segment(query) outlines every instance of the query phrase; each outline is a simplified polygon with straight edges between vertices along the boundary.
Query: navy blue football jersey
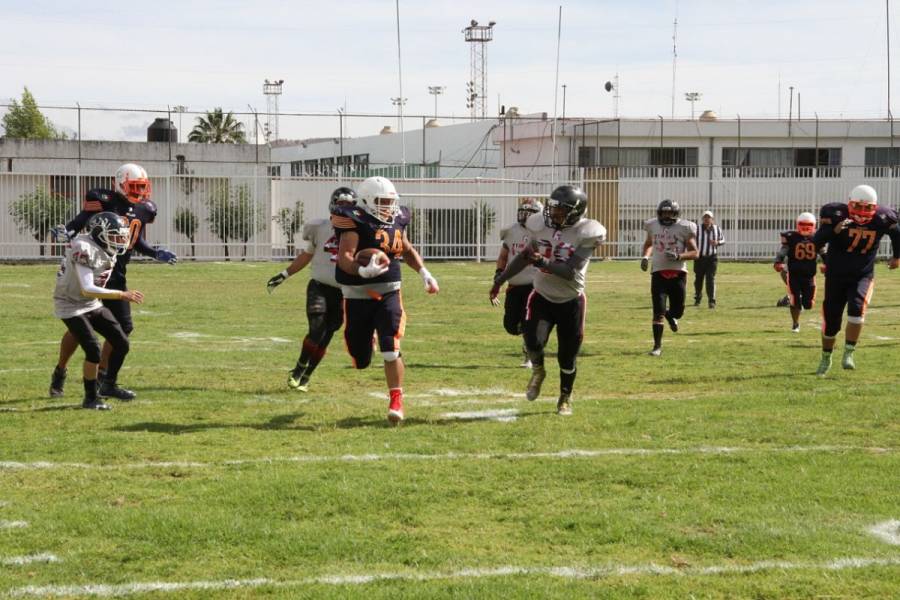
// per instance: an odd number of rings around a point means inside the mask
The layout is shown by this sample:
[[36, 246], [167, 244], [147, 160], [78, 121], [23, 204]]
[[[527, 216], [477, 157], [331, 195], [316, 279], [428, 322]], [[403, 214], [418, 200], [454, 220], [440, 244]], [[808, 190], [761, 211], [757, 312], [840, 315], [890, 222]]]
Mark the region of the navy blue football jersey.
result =
[[399, 213], [390, 224], [380, 221], [361, 208], [354, 206], [346, 206], [337, 208], [330, 218], [339, 242], [341, 234], [354, 231], [359, 237], [357, 252], [374, 247], [381, 250], [391, 259], [388, 271], [376, 278], [367, 279], [347, 273], [336, 265], [336, 280], [340, 285], [357, 286], [400, 281], [403, 249], [403, 234], [410, 220], [410, 210], [406, 207], [400, 207]]
[[828, 275], [850, 275], [857, 276], [868, 275], [873, 272], [877, 252], [882, 236], [888, 232], [895, 246], [895, 255], [897, 250], [896, 245], [900, 240], [900, 233], [897, 229], [898, 217], [894, 209], [884, 206], [878, 206], [874, 217], [866, 224], [851, 223], [846, 229], [835, 235], [832, 229], [840, 222], [849, 218], [849, 209], [846, 203], [831, 203], [823, 206], [820, 211], [820, 227], [813, 238], [818, 245], [828, 243], [826, 262]]
[[67, 231], [76, 233], [84, 229], [92, 216], [97, 213], [106, 211], [113, 212], [124, 217], [128, 223], [130, 234], [130, 243], [127, 252], [118, 258], [109, 281], [110, 286], [125, 284], [127, 266], [133, 251], [148, 256], [155, 257], [155, 250], [145, 240], [146, 227], [155, 220], [156, 214], [155, 205], [143, 202], [136, 204], [132, 203], [123, 195], [113, 190], [98, 188], [88, 191], [85, 197], [82, 210], [66, 227]]
[[817, 248], [812, 235], [807, 236], [793, 230], [781, 233], [781, 244], [787, 249], [787, 255], [786, 260], [789, 273], [793, 275], [808, 276], [814, 276], [816, 272]]

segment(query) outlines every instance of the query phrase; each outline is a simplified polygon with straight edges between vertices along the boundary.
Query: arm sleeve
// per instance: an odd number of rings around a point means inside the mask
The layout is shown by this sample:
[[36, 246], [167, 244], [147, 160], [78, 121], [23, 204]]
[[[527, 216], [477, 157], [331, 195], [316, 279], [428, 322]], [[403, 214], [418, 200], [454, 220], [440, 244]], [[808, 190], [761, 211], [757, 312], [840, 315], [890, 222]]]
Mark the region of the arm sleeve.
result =
[[892, 257], [896, 259], [900, 258], [900, 225], [895, 224], [888, 229], [887, 233], [891, 241], [892, 253]]
[[506, 269], [501, 273], [496, 276], [494, 280], [495, 284], [499, 286], [519, 273], [530, 264], [525, 251], [516, 255], [507, 265]]
[[67, 232], [69, 233], [70, 237], [73, 237], [84, 229], [90, 219], [97, 212], [95, 211], [81, 210], [65, 227]]
[[77, 261], [75, 265], [81, 289], [82, 296], [100, 299], [117, 299], [121, 298], [122, 292], [115, 290], [110, 290], [95, 285], [93, 270], [89, 267]]
[[588, 262], [594, 251], [594, 247], [586, 245], [578, 248], [568, 260], [564, 262], [559, 261], [549, 263], [543, 267], [547, 271], [561, 278], [568, 280], [574, 279], [575, 273], [581, 269]]
[[786, 245], [782, 245], [779, 249], [775, 257], [774, 263], [784, 263], [787, 257], [788, 253], [788, 248]]

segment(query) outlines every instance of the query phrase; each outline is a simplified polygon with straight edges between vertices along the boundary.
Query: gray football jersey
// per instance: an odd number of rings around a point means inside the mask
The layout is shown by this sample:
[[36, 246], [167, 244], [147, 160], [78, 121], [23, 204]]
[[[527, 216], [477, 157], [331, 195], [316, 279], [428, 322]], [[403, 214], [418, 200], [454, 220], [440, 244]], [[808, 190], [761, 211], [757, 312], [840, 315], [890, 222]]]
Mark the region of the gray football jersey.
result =
[[340, 287], [335, 278], [335, 272], [338, 249], [338, 241], [331, 223], [329, 219], [314, 219], [303, 225], [302, 238], [308, 243], [306, 251], [314, 255], [311, 261], [312, 278], [319, 282], [336, 288]]
[[[501, 230], [500, 237], [503, 244], [509, 249], [508, 262], [510, 261], [527, 247], [529, 236], [528, 230], [517, 222]], [[532, 266], [528, 266], [515, 276], [508, 280], [509, 285], [515, 286], [522, 285], [531, 285], [533, 280], [536, 269]]]
[[82, 296], [82, 290], [75, 265], [80, 264], [92, 269], [95, 286], [105, 287], [116, 261], [116, 256], [110, 256], [87, 234], [81, 234], [74, 238], [68, 248], [59, 268], [53, 297], [55, 313], [58, 318], [70, 318], [102, 307], [102, 303], [99, 299]]
[[[538, 213], [530, 216], [526, 223], [531, 243], [539, 254], [552, 261], [566, 261], [580, 248], [592, 251], [606, 239], [606, 228], [594, 219], [581, 218], [575, 225], [562, 229], [557, 229], [546, 226], [543, 215]], [[555, 303], [561, 303], [577, 298], [584, 290], [589, 261], [577, 272], [572, 280], [567, 280], [540, 269], [536, 270], [533, 282], [535, 290], [548, 300]]]
[[673, 251], [682, 255], [686, 250], [686, 244], [689, 239], [696, 237], [697, 228], [696, 224], [684, 219], [679, 219], [671, 225], [663, 225], [656, 217], [645, 222], [644, 228], [650, 236], [653, 244], [651, 272], [666, 270], [677, 270], [687, 272], [686, 261], [676, 261], [665, 257], [665, 251]]

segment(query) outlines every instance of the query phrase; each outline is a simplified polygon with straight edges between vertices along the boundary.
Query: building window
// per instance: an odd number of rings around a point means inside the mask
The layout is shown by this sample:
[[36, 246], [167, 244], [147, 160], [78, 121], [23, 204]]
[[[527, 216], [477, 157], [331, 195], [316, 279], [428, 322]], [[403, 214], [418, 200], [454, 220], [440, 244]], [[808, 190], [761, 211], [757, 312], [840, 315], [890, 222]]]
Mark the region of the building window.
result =
[[865, 150], [865, 177], [885, 177], [890, 176], [895, 177], [900, 175], [900, 148], [896, 147], [867, 147]]
[[618, 166], [620, 177], [647, 178], [663, 177], [670, 178], [696, 177], [698, 173], [698, 148], [694, 147], [653, 148], [615, 147], [600, 147], [596, 165], [603, 166]]
[[312, 159], [314, 160], [307, 160], [303, 161], [303, 165], [306, 176], [318, 176], [320, 172], [318, 160]]
[[299, 177], [303, 175], [303, 165], [302, 161], [292, 161], [290, 164], [291, 177]]
[[842, 148], [722, 148], [722, 177], [732, 177], [779, 178], [783, 177], [798, 178], [815, 176], [820, 177], [841, 177]]
[[582, 146], [578, 148], [578, 167], [591, 167], [596, 165], [596, 148], [592, 146]]
[[267, 166], [268, 176], [273, 177], [281, 177], [281, 166], [279, 165]]

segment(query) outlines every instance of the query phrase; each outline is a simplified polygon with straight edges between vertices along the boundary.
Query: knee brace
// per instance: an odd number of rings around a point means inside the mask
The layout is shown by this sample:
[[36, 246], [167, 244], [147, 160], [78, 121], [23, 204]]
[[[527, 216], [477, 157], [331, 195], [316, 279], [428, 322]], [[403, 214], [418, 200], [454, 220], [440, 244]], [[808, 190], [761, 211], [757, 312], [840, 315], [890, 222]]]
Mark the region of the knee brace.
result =
[[393, 362], [399, 359], [400, 355], [400, 351], [384, 351], [381, 353], [385, 362]]
[[863, 324], [864, 322], [864, 317], [862, 316], [849, 316], [848, 314], [847, 321], [848, 323], [853, 324]]

